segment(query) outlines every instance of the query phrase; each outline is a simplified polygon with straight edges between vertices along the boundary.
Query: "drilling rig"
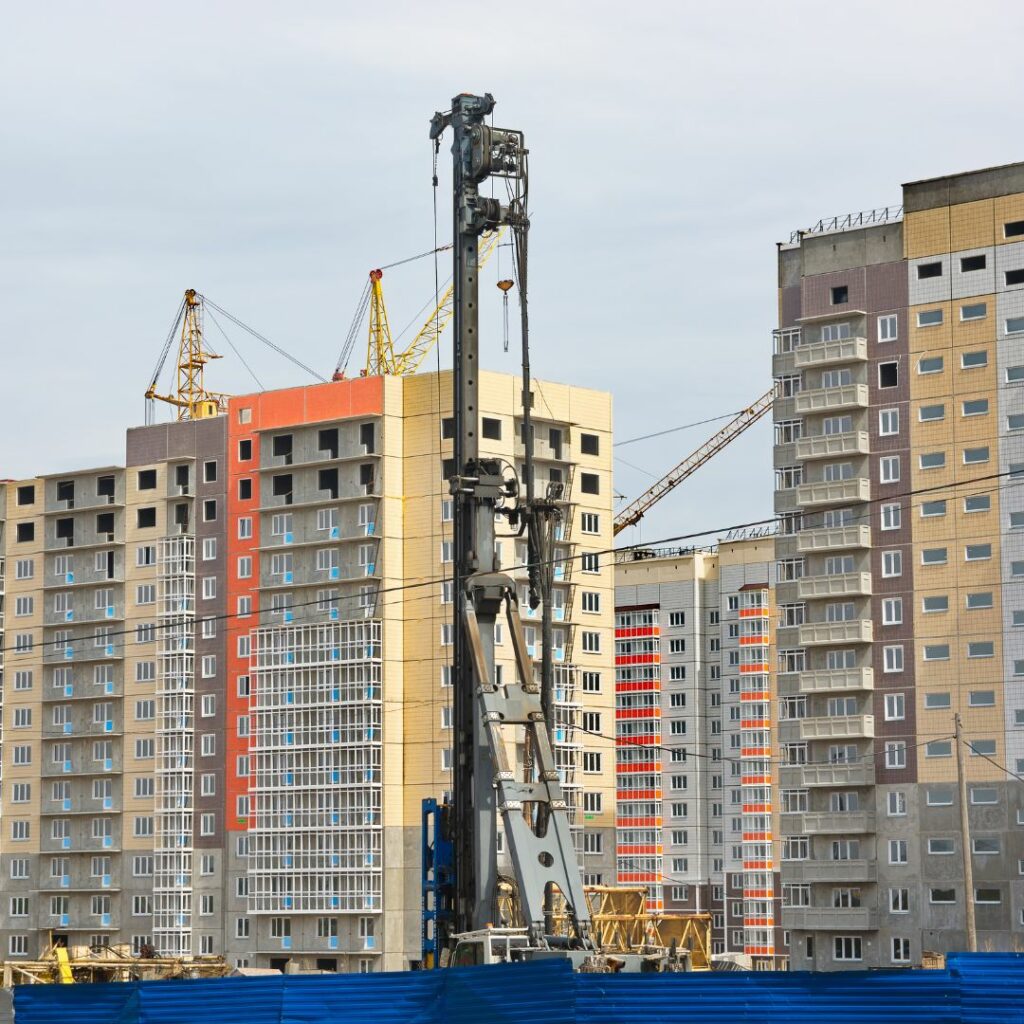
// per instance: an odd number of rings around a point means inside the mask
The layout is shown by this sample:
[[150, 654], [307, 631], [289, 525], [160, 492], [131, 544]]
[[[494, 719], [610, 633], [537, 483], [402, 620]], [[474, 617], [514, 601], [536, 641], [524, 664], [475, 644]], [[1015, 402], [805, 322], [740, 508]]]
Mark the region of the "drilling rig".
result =
[[[486, 122], [495, 105], [491, 94], [455, 96], [450, 111], [434, 115], [429, 133], [438, 154], [442, 133], [451, 128], [453, 161], [454, 475], [449, 482], [454, 508], [455, 634], [453, 672], [453, 790], [451, 803], [424, 802], [424, 961], [461, 965], [556, 957], [568, 958], [579, 971], [656, 970], [675, 958], [653, 949], [607, 956], [598, 947], [571, 836], [567, 807], [553, 755], [550, 732], [553, 670], [546, 641], [539, 682], [526, 648], [513, 579], [497, 570], [495, 542], [495, 516], [527, 538], [530, 564], [530, 607], [542, 606], [542, 632], [550, 636], [551, 539], [561, 493], [534, 494], [527, 291], [528, 153], [521, 131], [496, 128]], [[526, 453], [522, 479], [506, 463], [480, 455], [479, 240], [484, 231], [510, 230], [519, 292], [523, 356], [522, 405]], [[497, 820], [501, 815], [524, 928], [491, 927], [498, 887]], [[516, 660], [516, 681], [495, 682], [494, 627], [500, 615], [506, 620]], [[524, 736], [529, 768], [518, 772], [506, 753], [517, 734]], [[508, 203], [483, 195], [481, 186], [498, 178]], [[556, 910], [563, 929], [553, 935]]]

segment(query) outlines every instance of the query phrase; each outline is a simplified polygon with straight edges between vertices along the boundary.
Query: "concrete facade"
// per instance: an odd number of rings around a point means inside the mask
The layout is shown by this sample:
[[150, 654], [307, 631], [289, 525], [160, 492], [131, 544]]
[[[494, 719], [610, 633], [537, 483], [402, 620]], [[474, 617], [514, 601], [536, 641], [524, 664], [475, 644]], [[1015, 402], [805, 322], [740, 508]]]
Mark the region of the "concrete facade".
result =
[[[920, 964], [923, 952], [965, 949], [965, 900], [975, 902], [980, 949], [1016, 949], [1022, 937], [1021, 876], [1024, 853], [1020, 748], [1024, 723], [1019, 627], [1024, 624], [1024, 569], [1015, 474], [1024, 469], [1021, 381], [1024, 373], [1024, 164], [904, 186], [904, 219], [848, 231], [804, 235], [779, 249], [779, 328], [775, 333], [776, 508], [784, 525], [776, 543], [778, 561], [780, 737], [782, 814], [784, 923], [790, 932], [793, 969], [837, 969]], [[954, 713], [963, 716], [975, 892], [965, 894], [952, 728]]]

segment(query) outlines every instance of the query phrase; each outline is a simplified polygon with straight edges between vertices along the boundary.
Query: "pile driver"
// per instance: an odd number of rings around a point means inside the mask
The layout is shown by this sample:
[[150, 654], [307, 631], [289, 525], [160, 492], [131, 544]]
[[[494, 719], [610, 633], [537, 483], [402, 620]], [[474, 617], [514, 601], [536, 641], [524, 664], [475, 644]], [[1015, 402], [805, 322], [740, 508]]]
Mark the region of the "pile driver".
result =
[[[550, 655], [550, 598], [553, 528], [560, 514], [557, 493], [534, 494], [527, 285], [528, 157], [523, 132], [489, 126], [493, 96], [456, 95], [448, 112], [434, 114], [429, 132], [437, 153], [443, 133], [451, 128], [453, 164], [454, 474], [448, 482], [454, 505], [455, 636], [453, 670], [453, 790], [451, 803], [426, 802], [424, 809], [424, 952], [427, 963], [473, 964], [565, 956], [580, 970], [657, 970], [669, 959], [656, 950], [606, 956], [598, 949], [571, 835], [567, 806], [553, 755], [550, 733], [553, 673]], [[526, 455], [522, 477], [501, 461], [480, 454], [479, 244], [482, 233], [510, 230], [519, 295], [522, 342], [522, 414]], [[544, 651], [539, 683], [525, 642], [514, 580], [498, 570], [495, 545], [495, 516], [528, 540], [531, 608], [541, 607]], [[502, 816], [523, 925], [522, 929], [489, 927], [499, 883], [497, 859], [497, 815]], [[500, 615], [506, 620], [515, 655], [517, 679], [510, 683], [496, 682], [493, 629]], [[518, 773], [508, 759], [506, 738], [519, 729], [525, 739], [529, 772]], [[507, 202], [482, 195], [481, 185], [496, 178], [504, 183]], [[556, 902], [565, 934], [552, 935]]]

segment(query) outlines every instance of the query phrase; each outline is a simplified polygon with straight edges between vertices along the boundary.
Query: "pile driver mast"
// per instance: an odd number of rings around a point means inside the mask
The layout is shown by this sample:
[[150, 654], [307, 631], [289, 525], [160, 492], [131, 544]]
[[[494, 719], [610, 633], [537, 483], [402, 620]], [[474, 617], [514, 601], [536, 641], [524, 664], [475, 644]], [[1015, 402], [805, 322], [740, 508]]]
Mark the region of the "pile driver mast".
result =
[[[530, 944], [542, 948], [548, 946], [549, 896], [556, 889], [565, 902], [571, 943], [582, 951], [592, 950], [590, 919], [545, 716], [544, 677], [539, 686], [523, 635], [514, 580], [498, 571], [495, 554], [495, 514], [505, 514], [512, 525], [529, 532], [531, 562], [535, 561], [555, 507], [552, 501], [533, 499], [531, 443], [527, 443], [524, 491], [499, 460], [481, 457], [479, 441], [480, 410], [479, 277], [481, 234], [510, 226], [516, 252], [524, 330], [523, 415], [527, 440], [532, 439], [526, 313], [527, 153], [522, 132], [495, 128], [484, 123], [494, 106], [493, 97], [462, 94], [453, 98], [451, 111], [434, 115], [430, 135], [438, 148], [444, 130], [453, 129], [454, 456], [456, 475], [449, 481], [454, 503], [456, 629], [454, 651], [454, 800], [446, 815], [454, 857], [454, 883], [438, 921], [438, 940], [443, 947], [452, 934], [480, 929], [491, 921], [497, 885], [496, 815], [501, 814]], [[494, 626], [499, 614], [506, 616], [517, 663], [517, 682], [501, 685], [494, 683]], [[518, 727], [523, 730], [534, 762], [532, 776], [522, 781], [507, 760], [505, 735]], [[509, 183], [510, 205], [481, 195], [480, 185], [495, 176]], [[544, 595], [546, 572], [531, 572], [531, 604], [551, 605]]]

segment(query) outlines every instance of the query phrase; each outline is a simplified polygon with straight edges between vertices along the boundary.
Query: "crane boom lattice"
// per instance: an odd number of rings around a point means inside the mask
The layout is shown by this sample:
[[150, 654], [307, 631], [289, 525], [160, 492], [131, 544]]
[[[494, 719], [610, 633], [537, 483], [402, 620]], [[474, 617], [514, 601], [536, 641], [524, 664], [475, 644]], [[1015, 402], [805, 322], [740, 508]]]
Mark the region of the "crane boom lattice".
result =
[[614, 521], [614, 535], [619, 534], [623, 530], [638, 523], [650, 508], [764, 416], [772, 407], [775, 391], [774, 386], [745, 409], [639, 497], [619, 512]]

